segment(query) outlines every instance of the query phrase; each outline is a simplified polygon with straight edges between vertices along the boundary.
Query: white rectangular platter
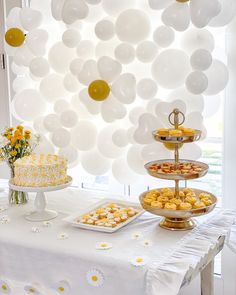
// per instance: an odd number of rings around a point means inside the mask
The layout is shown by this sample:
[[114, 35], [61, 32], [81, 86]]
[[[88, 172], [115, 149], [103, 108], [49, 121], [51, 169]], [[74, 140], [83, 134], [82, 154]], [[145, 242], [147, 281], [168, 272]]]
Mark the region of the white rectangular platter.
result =
[[[116, 232], [116, 231], [130, 223], [142, 214], [144, 213], [144, 211], [141, 206], [137, 203], [116, 199], [112, 199], [106, 198], [96, 203], [89, 207], [88, 207], [84, 210], [69, 216], [63, 219], [65, 221], [73, 226], [84, 229], [103, 232], [111, 233]], [[124, 222], [119, 223], [116, 227], [112, 228], [101, 226], [85, 224], [81, 222], [78, 221], [83, 215], [88, 214], [93, 211], [110, 203], [114, 203], [122, 207], [131, 207], [137, 210], [138, 212], [137, 214], [132, 217], [129, 218]]]

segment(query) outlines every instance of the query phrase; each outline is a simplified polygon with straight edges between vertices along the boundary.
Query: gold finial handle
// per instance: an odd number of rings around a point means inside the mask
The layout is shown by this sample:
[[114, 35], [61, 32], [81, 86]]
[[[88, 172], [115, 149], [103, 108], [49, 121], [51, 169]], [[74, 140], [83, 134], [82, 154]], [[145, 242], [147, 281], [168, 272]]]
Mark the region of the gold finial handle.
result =
[[[185, 120], [185, 116], [183, 112], [182, 112], [177, 108], [175, 108], [169, 115], [168, 117], [169, 123], [175, 127], [175, 129], [179, 128], [177, 127], [183, 124]], [[181, 117], [183, 118], [180, 118]]]

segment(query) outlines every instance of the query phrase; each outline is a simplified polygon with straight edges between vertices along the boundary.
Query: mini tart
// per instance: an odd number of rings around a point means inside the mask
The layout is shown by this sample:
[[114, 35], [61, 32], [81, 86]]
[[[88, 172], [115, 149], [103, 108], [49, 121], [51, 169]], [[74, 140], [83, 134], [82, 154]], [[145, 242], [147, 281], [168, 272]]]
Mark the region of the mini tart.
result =
[[184, 188], [183, 191], [185, 194], [194, 192], [195, 191], [191, 188]]
[[183, 132], [180, 130], [176, 129], [172, 129], [170, 130], [169, 131], [169, 135], [172, 136], [179, 137], [183, 135]]
[[168, 202], [167, 202], [164, 207], [164, 209], [171, 210], [176, 210], [177, 208], [176, 204]]
[[150, 204], [156, 200], [152, 198], [144, 198], [143, 200], [146, 205], [152, 205]]
[[203, 208], [206, 206], [204, 202], [200, 201], [197, 201], [193, 206], [194, 209], [198, 209]]
[[211, 195], [207, 193], [201, 193], [199, 196], [200, 199], [207, 198], [211, 199]]
[[157, 132], [158, 135], [163, 136], [168, 136], [169, 134], [169, 129], [167, 129], [161, 128], [163, 129], [158, 129]]
[[213, 201], [211, 199], [207, 198], [202, 198], [201, 201], [202, 202], [207, 206], [209, 206], [213, 204]]
[[191, 210], [192, 209], [192, 205], [191, 204], [186, 202], [182, 202], [179, 206], [179, 210]]
[[174, 192], [170, 191], [166, 192], [161, 195], [164, 197], [170, 198], [168, 199], [174, 198]]
[[195, 130], [196, 129], [189, 128], [185, 128], [181, 131], [183, 131], [184, 135], [188, 136], [192, 136], [196, 133]]
[[156, 196], [157, 198], [160, 194], [159, 192], [159, 195], [154, 192], [151, 191], [147, 193], [145, 197], [150, 198], [156, 199]]
[[170, 203], [174, 203], [178, 208], [179, 206], [182, 202], [180, 199], [177, 198], [173, 198], [169, 200]]
[[161, 195], [162, 196], [160, 196], [156, 199], [160, 202], [166, 203], [169, 202], [169, 198]]
[[197, 198], [194, 196], [188, 195], [190, 196], [187, 195], [184, 201], [191, 204], [192, 205], [193, 205], [197, 202]]
[[161, 188], [160, 192], [161, 190], [161, 194], [168, 192], [172, 192], [173, 191], [169, 188]]
[[161, 209], [163, 208], [162, 202], [157, 201], [153, 201], [151, 204], [151, 206], [156, 208]]

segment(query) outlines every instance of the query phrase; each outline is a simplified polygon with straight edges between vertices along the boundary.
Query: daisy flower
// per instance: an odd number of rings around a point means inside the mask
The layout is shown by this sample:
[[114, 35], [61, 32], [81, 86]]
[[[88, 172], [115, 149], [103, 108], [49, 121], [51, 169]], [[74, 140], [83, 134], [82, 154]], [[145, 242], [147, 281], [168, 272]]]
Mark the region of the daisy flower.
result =
[[143, 240], [142, 242], [141, 240], [141, 245], [145, 246], [143, 247], [148, 247], [152, 246], [152, 241], [148, 240]]
[[26, 285], [24, 288], [25, 292], [28, 294], [40, 295], [40, 293], [37, 289], [37, 288], [31, 285]]
[[11, 293], [11, 289], [7, 282], [3, 280], [0, 280], [0, 294], [9, 294]]
[[142, 233], [138, 232], [136, 232], [132, 234], [132, 239], [138, 240], [142, 238], [143, 237]]
[[[0, 212], [2, 212], [6, 210], [7, 208], [3, 206], [0, 206]], [[1, 192], [1, 187], [0, 190]]]
[[2, 224], [6, 224], [10, 223], [10, 219], [9, 216], [5, 215], [0, 218], [0, 223]]
[[49, 227], [53, 224], [49, 221], [43, 221], [43, 226], [45, 227]]
[[130, 261], [132, 265], [137, 266], [143, 266], [147, 264], [147, 258], [143, 256], [137, 256], [135, 257]]
[[104, 276], [102, 272], [100, 270], [96, 269], [92, 269], [88, 271], [86, 277], [87, 277], [87, 281], [91, 286], [98, 287], [102, 286], [104, 282]]
[[107, 250], [112, 248], [112, 244], [107, 242], [100, 242], [96, 244], [96, 249], [101, 250]]
[[54, 284], [53, 289], [57, 291], [60, 294], [70, 294], [71, 290], [71, 288], [69, 284], [66, 280], [62, 280]]
[[66, 233], [60, 233], [57, 237], [58, 239], [63, 240], [68, 239], [69, 235]]
[[41, 231], [39, 227], [32, 227], [31, 230], [33, 233], [40, 233]]

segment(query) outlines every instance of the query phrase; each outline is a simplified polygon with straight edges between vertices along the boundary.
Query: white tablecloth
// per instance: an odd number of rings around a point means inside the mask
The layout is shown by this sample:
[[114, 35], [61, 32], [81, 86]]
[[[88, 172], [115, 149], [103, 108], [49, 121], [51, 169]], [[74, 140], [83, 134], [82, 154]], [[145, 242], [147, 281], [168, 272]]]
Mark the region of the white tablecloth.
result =
[[[7, 287], [12, 289], [13, 294], [24, 295], [23, 286], [33, 286], [45, 295], [58, 294], [56, 288], [61, 281], [66, 283], [63, 294], [69, 289], [68, 294], [75, 295], [116, 295], [121, 294], [126, 295], [130, 294], [141, 295], [173, 295], [178, 293], [185, 275], [190, 267], [194, 268], [201, 258], [208, 253], [209, 249], [215, 245], [219, 236], [227, 234], [235, 218], [234, 212], [227, 211], [221, 212], [215, 215], [211, 214], [209, 223], [203, 223], [191, 232], [171, 232], [161, 229], [158, 225], [159, 217], [146, 213], [131, 224], [117, 232], [112, 234], [108, 234], [75, 228], [65, 223], [62, 219], [69, 214], [77, 212], [105, 196], [73, 189], [67, 189], [62, 191], [47, 193], [49, 203], [48, 207], [60, 212], [58, 217], [51, 221], [51, 226], [46, 227], [41, 223], [28, 222], [24, 218], [24, 214], [33, 209], [33, 202], [22, 206], [11, 207], [0, 214], [0, 220], [4, 215], [10, 219], [8, 224], [4, 222], [5, 217], [0, 225], [0, 278], [0, 282], [7, 283]], [[137, 256], [141, 256], [147, 259], [147, 264], [142, 267], [137, 267], [131, 264], [131, 260]], [[108, 250], [97, 250], [95, 245], [100, 242], [108, 242], [114, 246]], [[94, 273], [98, 275], [98, 280], [95, 284], [91, 284], [90, 278]], [[146, 247], [142, 244], [144, 240], [150, 241], [152, 246]], [[59, 239], [61, 233], [68, 235], [68, 239]], [[140, 233], [141, 237], [137, 239], [132, 238], [134, 233]], [[41, 229], [39, 233], [32, 231], [32, 226]], [[0, 198], [0, 204], [7, 204], [6, 199]]]

